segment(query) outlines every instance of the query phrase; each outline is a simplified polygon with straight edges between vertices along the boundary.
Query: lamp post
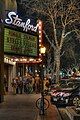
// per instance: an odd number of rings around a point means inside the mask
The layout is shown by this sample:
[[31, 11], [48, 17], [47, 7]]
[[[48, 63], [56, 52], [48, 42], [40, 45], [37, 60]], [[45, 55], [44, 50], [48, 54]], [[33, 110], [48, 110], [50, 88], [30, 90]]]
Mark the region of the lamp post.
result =
[[41, 70], [40, 69], [41, 77], [41, 99], [42, 97], [41, 101], [41, 105], [40, 114], [43, 115], [44, 115], [44, 70], [43, 65], [44, 61], [44, 57], [46, 50], [47, 49], [43, 46], [41, 46], [40, 51], [42, 57]]

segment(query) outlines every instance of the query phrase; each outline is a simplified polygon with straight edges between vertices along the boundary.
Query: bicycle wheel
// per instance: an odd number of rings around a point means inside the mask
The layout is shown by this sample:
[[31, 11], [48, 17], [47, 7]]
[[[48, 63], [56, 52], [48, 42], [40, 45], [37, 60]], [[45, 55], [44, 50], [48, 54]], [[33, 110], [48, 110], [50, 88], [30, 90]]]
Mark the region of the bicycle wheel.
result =
[[[42, 105], [42, 98], [39, 98], [36, 102], [36, 107], [39, 109], [41, 109]], [[44, 110], [48, 109], [49, 105], [49, 101], [45, 98], [44, 99]]]

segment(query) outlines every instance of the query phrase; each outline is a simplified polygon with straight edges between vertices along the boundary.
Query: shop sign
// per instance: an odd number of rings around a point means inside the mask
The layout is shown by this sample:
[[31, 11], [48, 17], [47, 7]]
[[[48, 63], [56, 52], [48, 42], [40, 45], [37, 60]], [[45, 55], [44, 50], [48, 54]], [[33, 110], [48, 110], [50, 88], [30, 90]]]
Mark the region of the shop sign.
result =
[[8, 14], [8, 18], [5, 19], [5, 23], [9, 25], [13, 25], [19, 27], [20, 27], [24, 30], [23, 31], [27, 32], [28, 31], [38, 32], [37, 31], [38, 26], [37, 25], [35, 26], [31, 24], [31, 20], [29, 19], [28, 18], [26, 22], [25, 22], [20, 18], [19, 17], [15, 12], [9, 12]]

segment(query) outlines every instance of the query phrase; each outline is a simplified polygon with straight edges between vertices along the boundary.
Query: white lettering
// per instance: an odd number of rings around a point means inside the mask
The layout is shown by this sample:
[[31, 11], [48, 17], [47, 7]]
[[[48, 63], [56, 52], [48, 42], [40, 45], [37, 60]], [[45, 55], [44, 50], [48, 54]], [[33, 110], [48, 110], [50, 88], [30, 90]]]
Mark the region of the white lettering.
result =
[[16, 15], [16, 13], [14, 12], [9, 12], [8, 17], [10, 18], [5, 20], [5, 21], [7, 24], [11, 24], [13, 21], [12, 16]]
[[37, 25], [35, 26], [34, 26], [30, 24], [31, 22], [29, 18], [26, 22], [21, 21], [23, 20], [19, 18], [18, 15], [17, 16], [15, 12], [9, 12], [8, 15], [8, 19], [5, 19], [5, 21], [7, 24], [11, 24], [16, 26], [21, 27], [24, 29], [22, 30], [27, 32], [29, 30], [36, 32], [38, 27]]
[[21, 23], [19, 22], [23, 20], [17, 17], [19, 16], [17, 14], [16, 17], [12, 17], [14, 18], [13, 24], [12, 22], [13, 25], [17, 25], [17, 23]]

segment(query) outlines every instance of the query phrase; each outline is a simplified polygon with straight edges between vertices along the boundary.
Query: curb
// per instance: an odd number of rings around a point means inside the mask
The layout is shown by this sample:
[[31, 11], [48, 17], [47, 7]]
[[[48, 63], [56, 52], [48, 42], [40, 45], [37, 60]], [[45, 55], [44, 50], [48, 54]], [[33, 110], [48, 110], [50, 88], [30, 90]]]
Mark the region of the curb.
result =
[[58, 116], [57, 115], [58, 119], [56, 120], [62, 120], [61, 116], [57, 107], [55, 106], [54, 106]]
[[78, 114], [70, 107], [66, 107], [66, 114], [69, 116], [70, 120], [80, 120], [80, 114]]

